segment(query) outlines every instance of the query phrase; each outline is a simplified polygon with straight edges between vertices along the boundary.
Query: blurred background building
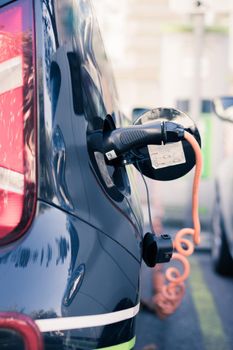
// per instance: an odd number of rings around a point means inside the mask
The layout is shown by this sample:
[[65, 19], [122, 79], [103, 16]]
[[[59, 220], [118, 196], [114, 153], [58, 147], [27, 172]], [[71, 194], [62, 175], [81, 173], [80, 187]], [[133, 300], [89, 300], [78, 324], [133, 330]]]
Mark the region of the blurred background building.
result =
[[[106, 48], [107, 54], [111, 60], [118, 88], [120, 103], [124, 113], [132, 118], [132, 110], [137, 107], [152, 108], [164, 106], [178, 108], [192, 116], [198, 124], [201, 132], [204, 160], [204, 169], [202, 179], [200, 210], [203, 224], [209, 225], [214, 199], [214, 177], [221, 159], [233, 149], [233, 137], [226, 137], [233, 134], [233, 130], [230, 124], [225, 125], [212, 113], [211, 101], [215, 96], [233, 94], [233, 2], [229, 0], [205, 0], [201, 1], [185, 0], [117, 0], [93, 0]], [[191, 180], [189, 175], [175, 182], [168, 182], [151, 185], [151, 191], [159, 203], [158, 207], [164, 207], [164, 220], [177, 221], [182, 221], [189, 216], [191, 193]]]

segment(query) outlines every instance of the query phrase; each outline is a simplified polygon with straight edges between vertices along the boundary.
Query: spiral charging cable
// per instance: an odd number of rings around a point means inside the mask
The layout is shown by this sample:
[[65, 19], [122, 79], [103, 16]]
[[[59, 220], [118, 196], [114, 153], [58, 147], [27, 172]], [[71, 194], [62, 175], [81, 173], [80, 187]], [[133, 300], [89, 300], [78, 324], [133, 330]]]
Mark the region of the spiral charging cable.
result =
[[201, 229], [198, 211], [199, 195], [199, 190], [202, 167], [202, 157], [200, 147], [195, 138], [185, 130], [184, 137], [191, 145], [195, 153], [196, 164], [192, 194], [192, 210], [193, 228], [184, 228], [177, 232], [175, 239], [173, 243], [174, 251], [172, 259], [181, 263], [183, 270], [182, 274], [177, 267], [170, 267], [163, 273], [159, 267], [154, 269], [153, 283], [155, 290], [155, 294], [153, 301], [156, 313], [161, 318], [165, 318], [174, 312], [180, 304], [184, 295], [185, 290], [185, 286], [184, 282], [188, 277], [190, 273], [190, 265], [187, 257], [191, 255], [194, 251], [195, 246], [200, 243], [200, 231]]
[[[199, 145], [195, 138], [179, 124], [169, 121], [164, 121], [156, 120], [143, 124], [130, 126], [125, 128], [117, 128], [106, 132], [101, 143], [99, 141], [99, 133], [95, 132], [89, 136], [89, 141], [96, 150], [101, 144], [100, 151], [104, 153], [107, 164], [114, 164], [118, 166], [136, 163], [145, 184], [147, 192], [148, 209], [151, 228], [151, 232], [148, 232], [144, 235], [142, 243], [142, 256], [144, 261], [149, 267], [153, 267], [157, 264], [162, 263], [169, 262], [171, 258], [181, 263], [183, 267], [183, 274], [177, 267], [169, 267], [163, 276], [161, 270], [156, 266], [154, 280], [154, 285], [156, 294], [154, 298], [154, 306], [159, 316], [164, 317], [175, 311], [182, 299], [185, 289], [184, 281], [188, 278], [190, 271], [190, 266], [187, 257], [191, 255], [194, 250], [194, 246], [200, 243], [200, 225], [198, 213], [198, 195], [202, 164], [202, 158]], [[192, 213], [194, 228], [186, 228], [179, 231], [173, 243], [170, 236], [165, 234], [157, 236], [153, 230], [150, 212], [149, 193], [139, 162], [146, 158], [140, 159], [134, 150], [144, 148], [149, 145], [159, 145], [183, 141], [184, 139], [191, 145], [194, 151], [196, 160], [196, 166], [193, 186]], [[155, 110], [148, 112], [148, 120], [153, 119]], [[181, 114], [177, 110], [176, 113]]]

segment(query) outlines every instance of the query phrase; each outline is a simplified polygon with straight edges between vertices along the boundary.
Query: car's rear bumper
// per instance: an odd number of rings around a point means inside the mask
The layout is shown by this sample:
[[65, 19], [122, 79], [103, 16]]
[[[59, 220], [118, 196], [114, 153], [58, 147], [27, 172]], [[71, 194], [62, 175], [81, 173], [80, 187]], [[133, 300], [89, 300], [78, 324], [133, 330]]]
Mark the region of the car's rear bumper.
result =
[[[32, 320], [30, 317], [20, 313], [10, 312], [0, 313], [0, 346], [7, 350], [8, 349], [14, 350], [15, 349], [20, 350], [24, 348], [28, 350], [59, 349], [103, 349], [107, 350], [111, 348], [111, 350], [129, 350], [133, 348], [135, 343], [135, 336], [129, 338], [121, 341], [117, 344], [113, 341], [113, 345], [102, 347], [101, 344], [101, 340], [94, 337], [71, 337], [71, 331], [78, 328], [81, 330], [88, 328], [93, 330], [98, 327], [105, 326], [103, 327], [110, 326], [107, 332], [111, 333], [110, 329], [114, 331], [115, 324], [121, 322], [134, 323], [134, 318], [139, 310], [139, 304], [136, 307], [107, 314], [76, 317], [71, 317], [51, 319]], [[65, 336], [64, 330], [70, 332], [70, 337]]]

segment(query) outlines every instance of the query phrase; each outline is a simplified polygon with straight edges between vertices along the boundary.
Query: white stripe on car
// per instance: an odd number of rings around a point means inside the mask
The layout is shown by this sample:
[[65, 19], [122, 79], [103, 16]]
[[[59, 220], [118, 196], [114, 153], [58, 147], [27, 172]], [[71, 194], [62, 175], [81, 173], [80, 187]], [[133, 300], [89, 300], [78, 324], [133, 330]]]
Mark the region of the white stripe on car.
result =
[[47, 319], [40, 319], [35, 321], [41, 332], [48, 332], [66, 330], [78, 329], [95, 327], [104, 326], [116, 323], [130, 319], [136, 316], [139, 312], [140, 302], [137, 305], [131, 308], [119, 311], [114, 312], [95, 315], [67, 317], [62, 317]]

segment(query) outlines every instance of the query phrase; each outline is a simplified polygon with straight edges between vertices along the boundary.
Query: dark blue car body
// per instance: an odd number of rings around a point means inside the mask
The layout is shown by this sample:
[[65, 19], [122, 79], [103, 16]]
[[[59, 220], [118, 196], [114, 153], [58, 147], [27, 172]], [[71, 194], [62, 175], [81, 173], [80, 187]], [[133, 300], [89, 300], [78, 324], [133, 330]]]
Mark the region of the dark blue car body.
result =
[[[89, 0], [37, 0], [33, 2], [35, 26], [37, 94], [37, 194], [35, 215], [30, 226], [21, 238], [0, 248], [0, 312], [12, 311], [28, 315], [40, 325], [38, 320], [76, 317], [92, 315], [97, 316], [135, 308], [139, 302], [139, 275], [141, 259], [142, 219], [130, 173], [131, 169], [119, 169], [106, 165], [103, 155], [92, 148], [88, 141], [90, 134], [94, 131], [100, 131], [100, 143], [102, 129], [121, 125], [123, 118], [118, 106], [114, 83], [96, 22]], [[135, 334], [135, 317], [127, 317], [121, 321], [99, 326], [82, 327], [74, 326], [70, 329], [42, 330], [46, 349], [89, 349], [104, 348], [126, 343], [129, 349], [133, 346]], [[14, 333], [0, 331], [0, 346], [9, 349], [18, 349], [20, 342]]]

